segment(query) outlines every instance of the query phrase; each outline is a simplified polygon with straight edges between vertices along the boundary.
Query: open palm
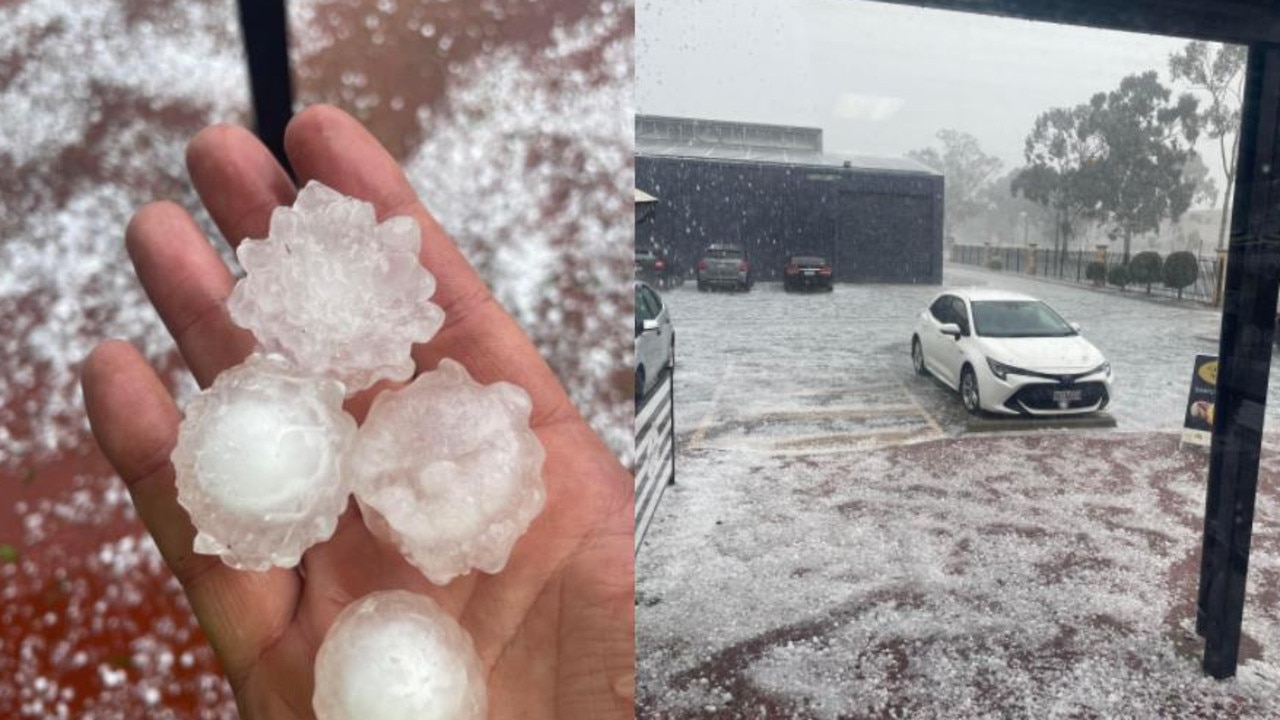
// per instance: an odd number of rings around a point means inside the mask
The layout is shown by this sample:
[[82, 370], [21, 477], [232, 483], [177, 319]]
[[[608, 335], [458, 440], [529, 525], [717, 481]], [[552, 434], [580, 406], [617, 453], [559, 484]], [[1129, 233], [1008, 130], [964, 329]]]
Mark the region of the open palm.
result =
[[[494, 576], [474, 572], [440, 588], [430, 584], [394, 550], [381, 545], [367, 531], [353, 505], [342, 518], [332, 539], [308, 551], [297, 569], [253, 573], [230, 569], [216, 557], [193, 554], [194, 528], [177, 502], [170, 456], [181, 415], [158, 377], [132, 345], [117, 341], [102, 343], [86, 360], [82, 372], [86, 406], [97, 441], [130, 490], [138, 512], [183, 588], [233, 687], [242, 716], [248, 720], [312, 717], [313, 660], [327, 629], [345, 605], [372, 591], [399, 588], [431, 595], [469, 631], [489, 672], [490, 718], [615, 718], [631, 716], [634, 690], [632, 520], [630, 476], [582, 419], [527, 337], [493, 299], [483, 283], [418, 199], [392, 157], [354, 120], [335, 108], [316, 106], [297, 115], [286, 133], [286, 148], [300, 183], [313, 179], [374, 204], [380, 217], [412, 215], [423, 228], [422, 262], [438, 279], [435, 300], [447, 314], [440, 334], [414, 352], [419, 371], [431, 370], [444, 356], [460, 361], [479, 382], [509, 381], [527, 389], [533, 401], [532, 425], [548, 454], [543, 472], [547, 490], [547, 506], [516, 546], [506, 570]], [[138, 210], [126, 233], [127, 247], [141, 281], [201, 387], [248, 355], [254, 343], [250, 335], [230, 322], [224, 302], [235, 280], [190, 216], [173, 203], [155, 203]], [[273, 208], [292, 203], [297, 188], [267, 150], [247, 130], [215, 125], [196, 136], [187, 149], [188, 168], [199, 195], [226, 238], [265, 237]], [[348, 408], [360, 419], [372, 397], [367, 393], [352, 400]]]

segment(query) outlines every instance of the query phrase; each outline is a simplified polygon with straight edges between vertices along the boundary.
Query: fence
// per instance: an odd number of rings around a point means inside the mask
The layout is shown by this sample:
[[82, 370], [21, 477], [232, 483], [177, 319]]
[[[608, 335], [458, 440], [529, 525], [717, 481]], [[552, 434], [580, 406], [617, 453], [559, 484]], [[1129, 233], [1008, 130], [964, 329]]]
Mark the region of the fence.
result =
[[675, 482], [674, 386], [672, 373], [668, 370], [657, 385], [636, 409], [635, 430], [635, 504], [634, 549], [637, 554], [646, 531], [655, 513], [665, 487]]
[[[967, 245], [953, 245], [950, 250], [950, 260], [955, 263], [989, 268], [993, 262], [999, 262], [1001, 271], [1020, 274], [1033, 274], [1038, 277], [1088, 285], [1093, 283], [1086, 276], [1086, 267], [1097, 258], [1093, 250], [1077, 250], [1057, 252], [1052, 249], [1017, 247], [995, 247]], [[1199, 257], [1196, 282], [1182, 290], [1182, 299], [1214, 304], [1215, 284], [1219, 276], [1218, 259], [1213, 257]], [[1178, 291], [1158, 281], [1149, 286], [1151, 294], [1178, 298]], [[1121, 253], [1108, 253], [1106, 257], [1107, 276], [1113, 267], [1124, 264]], [[1147, 289], [1145, 285], [1129, 284], [1130, 291], [1146, 293]], [[1034, 251], [1034, 262], [1032, 266], [1031, 258]]]

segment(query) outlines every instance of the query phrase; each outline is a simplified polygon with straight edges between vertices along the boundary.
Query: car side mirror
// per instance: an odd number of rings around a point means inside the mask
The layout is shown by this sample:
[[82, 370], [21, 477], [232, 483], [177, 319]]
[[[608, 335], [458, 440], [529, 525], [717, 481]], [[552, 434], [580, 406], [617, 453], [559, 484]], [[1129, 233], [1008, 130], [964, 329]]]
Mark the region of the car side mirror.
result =
[[1077, 322], [1068, 322], [1069, 326], [1077, 333], [1082, 333], [1082, 325]]
[[962, 334], [960, 326], [954, 323], [946, 323], [941, 325], [939, 329], [942, 334], [951, 336], [955, 339], [958, 340]]

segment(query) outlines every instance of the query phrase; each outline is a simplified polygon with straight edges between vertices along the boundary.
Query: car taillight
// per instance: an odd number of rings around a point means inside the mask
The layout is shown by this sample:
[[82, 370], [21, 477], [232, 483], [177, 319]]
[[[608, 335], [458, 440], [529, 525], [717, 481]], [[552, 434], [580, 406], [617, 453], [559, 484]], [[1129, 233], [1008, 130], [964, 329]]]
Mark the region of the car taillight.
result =
[[696, 266], [696, 270], [703, 271], [707, 269], [707, 262], [704, 260], [699, 260]]
[[658, 259], [655, 263], [655, 269], [660, 270], [664, 269], [666, 265], [664, 261]]
[[746, 261], [742, 261], [739, 266], [739, 270], [746, 273], [749, 269], [749, 265]]
[[798, 273], [799, 269], [797, 265], [793, 264], [788, 264], [785, 269], [785, 273], [789, 275], [793, 275]]
[[819, 275], [831, 275], [833, 270], [829, 267], [822, 267], [819, 271]]

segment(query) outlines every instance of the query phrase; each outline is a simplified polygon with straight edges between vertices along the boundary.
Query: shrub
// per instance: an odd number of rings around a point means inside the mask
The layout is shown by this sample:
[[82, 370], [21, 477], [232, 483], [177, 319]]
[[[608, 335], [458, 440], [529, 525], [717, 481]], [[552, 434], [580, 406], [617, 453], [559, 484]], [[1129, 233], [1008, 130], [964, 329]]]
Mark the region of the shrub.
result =
[[986, 264], [987, 269], [995, 271], [1003, 271], [1003, 264], [1001, 260], [997, 259], [992, 259]]
[[1116, 265], [1110, 269], [1108, 276], [1108, 280], [1110, 284], [1120, 287], [1122, 291], [1130, 281], [1130, 275], [1128, 267], [1124, 265]]
[[1193, 252], [1181, 251], [1170, 254], [1163, 265], [1163, 275], [1164, 285], [1177, 290], [1179, 299], [1181, 299], [1183, 290], [1196, 282], [1199, 274], [1199, 263]]
[[1128, 266], [1129, 280], [1134, 285], [1145, 285], [1149, 294], [1151, 284], [1162, 279], [1162, 260], [1158, 253], [1151, 251], [1144, 251], [1133, 257]]
[[1094, 261], [1086, 265], [1085, 277], [1096, 285], [1101, 285], [1105, 282], [1106, 276], [1106, 267], [1102, 262]]

